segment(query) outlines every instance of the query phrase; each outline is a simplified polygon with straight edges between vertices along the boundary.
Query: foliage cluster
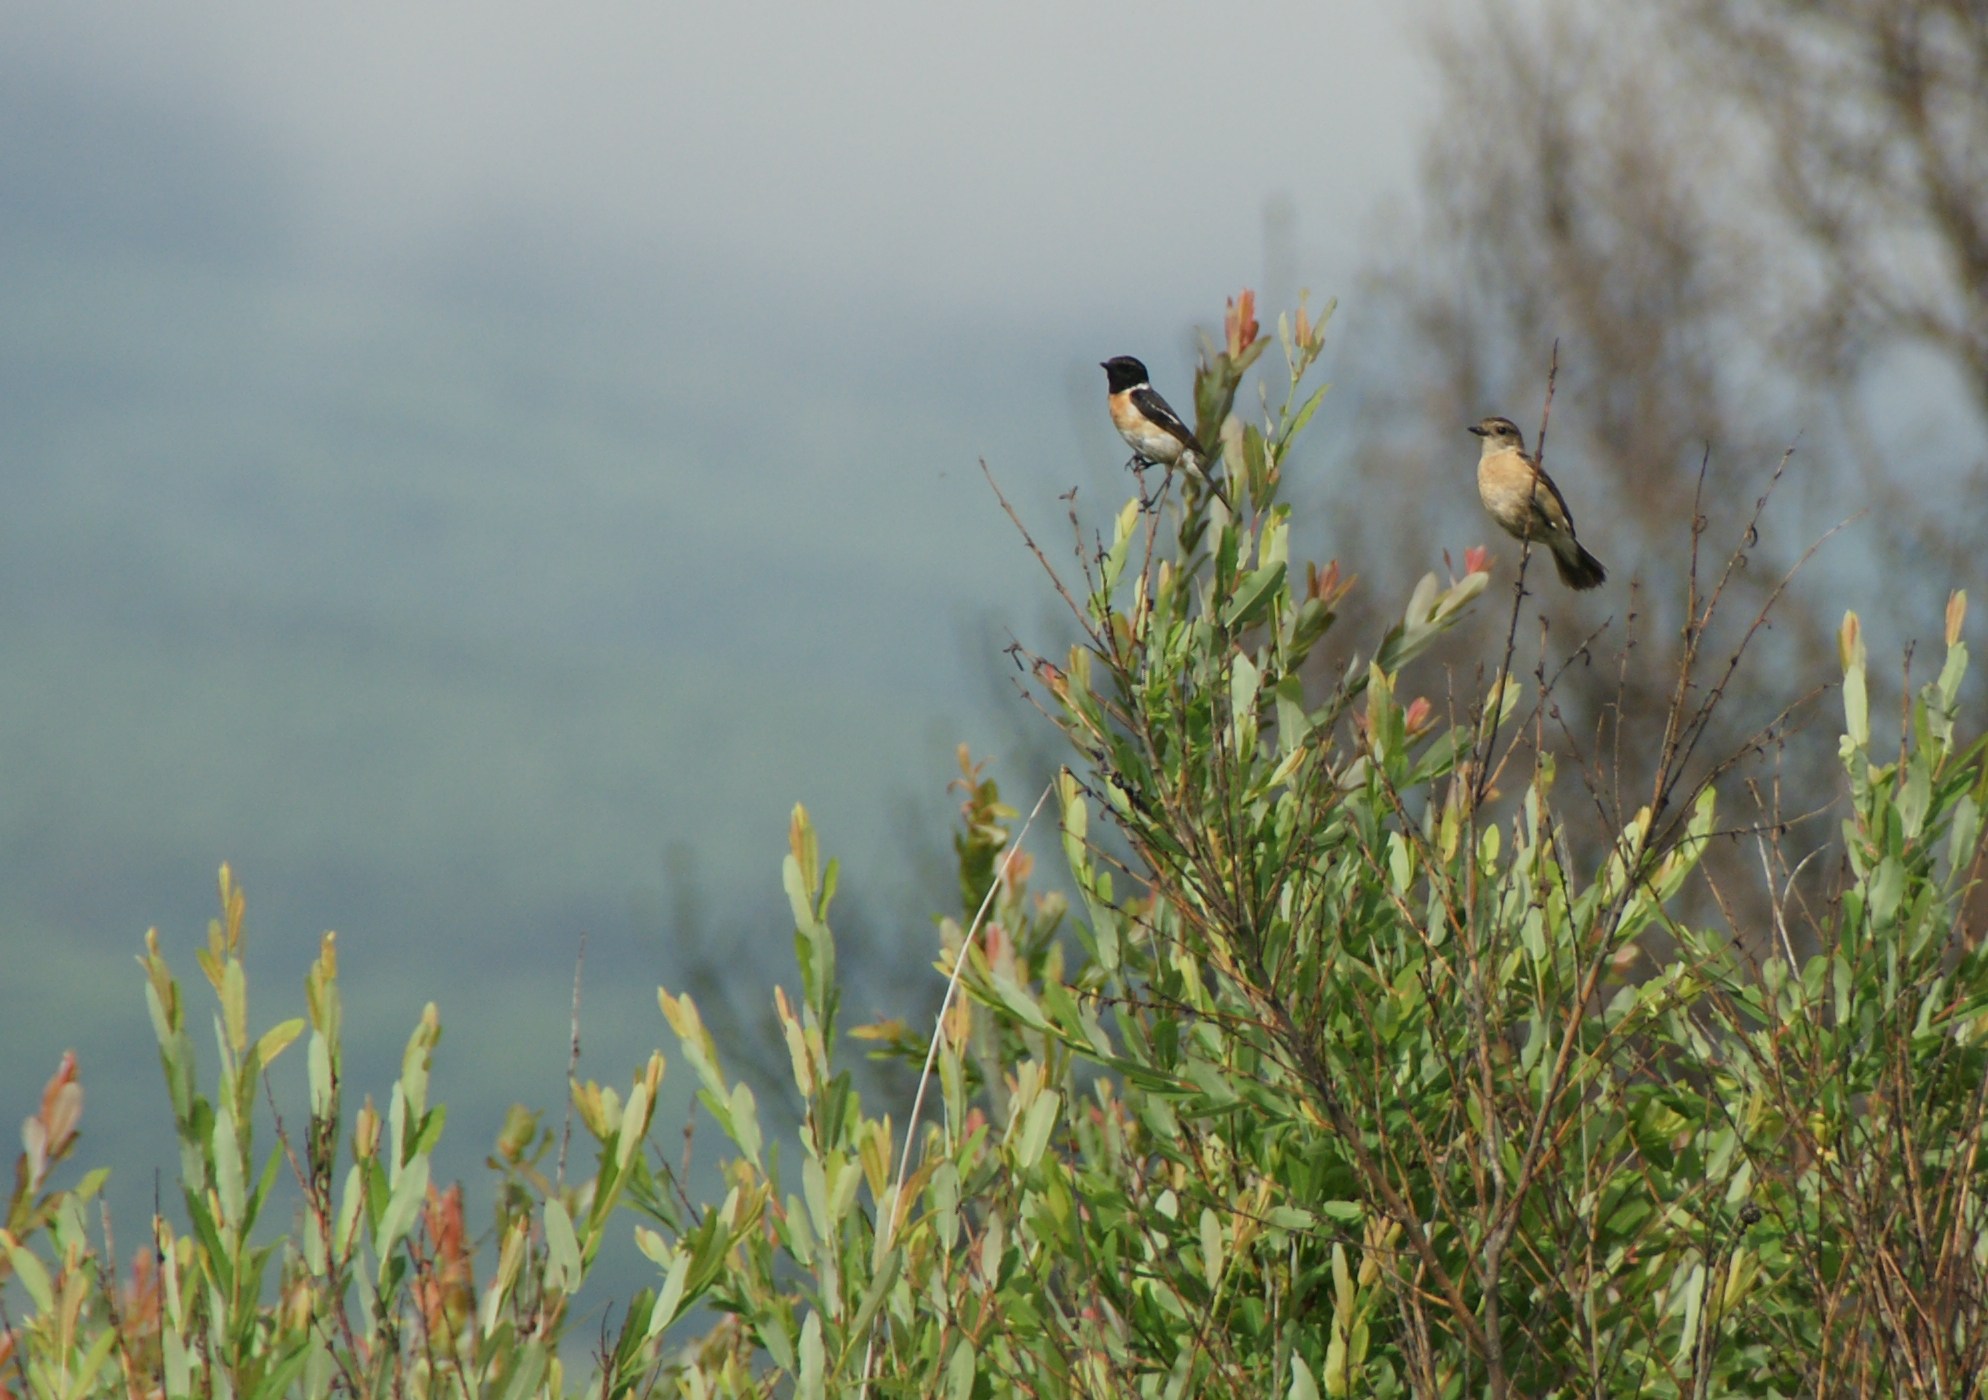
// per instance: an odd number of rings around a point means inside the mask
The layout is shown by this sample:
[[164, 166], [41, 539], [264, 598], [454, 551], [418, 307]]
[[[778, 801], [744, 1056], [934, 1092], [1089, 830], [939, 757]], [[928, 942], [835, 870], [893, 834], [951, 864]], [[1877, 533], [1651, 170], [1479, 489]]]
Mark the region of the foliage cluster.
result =
[[[654, 1056], [623, 1092], [576, 1081], [571, 1110], [593, 1144], [587, 1176], [566, 1173], [567, 1143], [520, 1109], [490, 1157], [501, 1188], [484, 1249], [429, 1168], [445, 1117], [428, 1084], [439, 1019], [423, 1017], [384, 1109], [347, 1103], [333, 940], [308, 978], [306, 1016], [252, 1033], [241, 961], [242, 901], [229, 876], [200, 966], [216, 997], [217, 1086], [200, 1090], [185, 998], [154, 940], [142, 960], [180, 1146], [181, 1226], [161, 1218], [127, 1276], [88, 1212], [102, 1175], [58, 1190], [50, 1173], [73, 1148], [80, 1089], [66, 1064], [30, 1125], [0, 1253], [22, 1307], [0, 1343], [0, 1391], [21, 1395], [1285, 1396], [1978, 1394], [1988, 1367], [1988, 1226], [1979, 1156], [1988, 1132], [1988, 956], [1969, 910], [1984, 855], [1985, 741], [1961, 728], [1964, 598], [1949, 606], [1941, 672], [1908, 698], [1895, 751], [1874, 739], [1860, 625], [1842, 627], [1841, 882], [1826, 902], [1800, 896], [1803, 833], [1763, 789], [1746, 816], [1720, 824], [1721, 784], [1740, 760], [1698, 751], [1738, 659], [1709, 665], [1696, 648], [1729, 576], [1685, 581], [1688, 631], [1661, 744], [1640, 756], [1557, 734], [1572, 765], [1549, 758], [1553, 675], [1515, 676], [1511, 657], [1440, 705], [1407, 696], [1404, 673], [1484, 597], [1490, 576], [1474, 550], [1460, 578], [1425, 578], [1385, 635], [1327, 657], [1347, 578], [1292, 561], [1279, 475], [1323, 390], [1308, 387], [1324, 333], [1302, 310], [1279, 324], [1289, 391], [1246, 422], [1237, 391], [1267, 348], [1245, 293], [1205, 358], [1195, 399], [1204, 438], [1230, 464], [1235, 515], [1188, 479], [1125, 506], [1062, 592], [1085, 641], [1032, 671], [1073, 756], [1049, 789], [1073, 896], [1039, 891], [996, 785], [964, 758], [960, 915], [940, 921], [939, 968], [959, 979], [932, 1035], [896, 1022], [845, 1028], [830, 915], [837, 873], [797, 808], [784, 873], [795, 921], [799, 994], [773, 993], [801, 1118], [792, 1141], [768, 1133], [687, 994], [658, 994], [702, 1107], [730, 1143], [719, 1201], [691, 1201], [648, 1136], [664, 1060]], [[657, 1283], [627, 1302], [588, 1360], [566, 1325], [607, 1232], [632, 1227]], [[1758, 852], [1771, 929], [1685, 916], [1702, 853], [1721, 840]], [[853, 1039], [929, 1070], [935, 1104], [905, 1123], [865, 1102]], [[271, 1061], [303, 1039], [310, 1097], [300, 1128], [257, 1143], [257, 1094]], [[288, 1229], [263, 1219], [283, 1172], [303, 1199]], [[1719, 887], [1692, 908], [1741, 908]]]

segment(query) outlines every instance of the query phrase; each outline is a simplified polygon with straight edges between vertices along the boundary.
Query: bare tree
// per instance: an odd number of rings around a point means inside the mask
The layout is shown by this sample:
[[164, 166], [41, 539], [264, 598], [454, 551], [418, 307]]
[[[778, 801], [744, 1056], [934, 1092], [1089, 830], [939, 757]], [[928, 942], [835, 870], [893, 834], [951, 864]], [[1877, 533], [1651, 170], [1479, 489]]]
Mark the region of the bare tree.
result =
[[1919, 343], [1952, 362], [1981, 419], [1988, 422], [1988, 2], [1962, 0], [1686, 0], [1666, 22], [1691, 73], [1750, 118], [1765, 147], [1767, 208], [1789, 246], [1799, 251], [1799, 277], [1788, 280], [1776, 347], [1796, 370], [1825, 385], [1852, 382], [1873, 354], [1898, 341]]
[[[1344, 500], [1371, 501], [1378, 480], [1406, 486], [1398, 575], [1428, 568], [1433, 543], [1487, 537], [1469, 478], [1476, 451], [1465, 425], [1500, 412], [1535, 430], [1553, 344], [1561, 363], [1545, 452], [1588, 543], [1612, 569], [1604, 594], [1566, 599], [1543, 572], [1531, 584], [1563, 656], [1600, 620], [1599, 596], [1640, 652], [1633, 665], [1577, 668], [1561, 678], [1559, 698], [1574, 721], [1614, 731], [1600, 748], [1633, 752], [1666, 701], [1637, 680], [1667, 673], [1686, 620], [1681, 599], [1696, 523], [1714, 548], [1745, 544], [1748, 569], [1734, 582], [1726, 616], [1741, 619], [1821, 535], [1848, 516], [1864, 515], [1776, 611], [1774, 638], [1754, 672], [1783, 701], [1804, 676], [1825, 680], [1841, 608], [1855, 601], [1874, 621], [1927, 630], [1947, 589], [1965, 584], [1963, 547], [1981, 523], [1980, 459], [1988, 455], [1988, 5], [1976, 0], [1707, 0], [1644, 8], [1546, 0], [1455, 9], [1430, 34], [1444, 99], [1427, 136], [1420, 226], [1374, 283], [1402, 338], [1387, 388], [1369, 396]], [[1877, 441], [1868, 408], [1890, 354], [1906, 347], [1927, 354], [1965, 385], [1956, 410], [1972, 437], [1961, 462], [1913, 454], [1924, 446]], [[1735, 541], [1766, 479], [1792, 444], [1786, 484], [1757, 540]], [[1722, 752], [1770, 714], [1766, 693], [1733, 708]], [[1394, 585], [1387, 563], [1361, 559], [1361, 571]], [[1633, 773], [1621, 772], [1618, 800], [1634, 803]]]
[[[1952, 552], [1953, 542], [1979, 531], [1980, 506], [1956, 518], [1955, 505], [1981, 499], [1981, 464], [1939, 464], [1897, 460], [1897, 444], [1881, 440], [1868, 421], [1866, 383], [1890, 351], [1912, 346], [1946, 367], [1971, 405], [1977, 444], [1988, 431], [1988, 3], [1977, 0], [1687, 0], [1667, 20], [1684, 65], [1745, 122], [1762, 158], [1753, 183], [1768, 238], [1784, 253], [1755, 298], [1763, 340], [1789, 372], [1827, 396], [1874, 511], [1878, 548], [1892, 560]], [[1972, 465], [1971, 480], [1953, 469]]]

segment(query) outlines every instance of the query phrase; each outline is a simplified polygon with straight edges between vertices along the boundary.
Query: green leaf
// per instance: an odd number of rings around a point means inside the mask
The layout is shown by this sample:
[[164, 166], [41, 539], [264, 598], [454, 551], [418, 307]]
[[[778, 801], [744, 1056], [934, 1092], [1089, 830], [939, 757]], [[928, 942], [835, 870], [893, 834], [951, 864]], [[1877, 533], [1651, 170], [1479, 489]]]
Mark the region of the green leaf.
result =
[[825, 1353], [820, 1315], [811, 1311], [804, 1322], [801, 1334], [799, 1352], [799, 1370], [795, 1392], [796, 1400], [825, 1400]]
[[976, 1354], [970, 1339], [962, 1336], [956, 1342], [946, 1367], [945, 1384], [945, 1395], [948, 1400], [971, 1400], [976, 1372]]
[[1000, 1004], [1030, 1028], [1039, 1031], [1052, 1029], [1037, 1003], [1028, 994], [1011, 976], [1003, 972], [998, 972], [986, 980]]
[[676, 1318], [685, 1300], [684, 1296], [691, 1274], [692, 1259], [689, 1252], [681, 1249], [675, 1251], [667, 1272], [663, 1288], [652, 1310], [648, 1331], [651, 1336], [658, 1336]]
[[1118, 515], [1112, 544], [1099, 561], [1097, 591], [1091, 601], [1093, 615], [1101, 619], [1111, 613], [1111, 599], [1118, 588], [1137, 538], [1137, 523], [1140, 517], [1140, 504], [1136, 498], [1128, 501]]
[[401, 1168], [388, 1201], [374, 1233], [374, 1244], [384, 1266], [388, 1258], [411, 1229], [425, 1200], [429, 1177], [429, 1159], [425, 1156], [418, 1156]]
[[230, 958], [224, 964], [217, 992], [221, 1005], [225, 1048], [232, 1054], [238, 1054], [247, 1048], [246, 976], [238, 959]]
[[346, 1174], [338, 1212], [334, 1224], [333, 1251], [342, 1256], [350, 1249], [366, 1200], [365, 1184], [368, 1167], [355, 1163]]
[[1221, 1282], [1226, 1262], [1224, 1231], [1220, 1220], [1212, 1209], [1204, 1207], [1198, 1220], [1198, 1236], [1202, 1260], [1202, 1278], [1211, 1293], [1218, 1289]]
[[[69, 1394], [78, 1397], [89, 1396], [93, 1391], [92, 1383], [116, 1344], [122, 1339], [116, 1328], [107, 1326], [99, 1329], [91, 1340], [80, 1362], [69, 1379]], [[260, 1395], [272, 1395], [279, 1392], [271, 1391], [266, 1385], [259, 1390]]]
[[728, 1131], [748, 1161], [755, 1167], [761, 1167], [762, 1140], [756, 1113], [756, 1101], [749, 1087], [742, 1082], [735, 1086], [727, 1101]]
[[1285, 426], [1278, 439], [1278, 456], [1282, 458], [1284, 446], [1304, 430], [1319, 407], [1331, 385], [1322, 383], [1309, 397]]
[[545, 1344], [529, 1340], [511, 1352], [511, 1368], [499, 1393], [498, 1400], [524, 1400], [538, 1394], [547, 1369], [549, 1358]]
[[332, 1049], [326, 1038], [314, 1033], [307, 1048], [307, 1062], [311, 1112], [313, 1117], [320, 1120], [329, 1120], [335, 1112], [335, 1082], [332, 1064]]
[[[279, 1400], [293, 1393], [293, 1386], [302, 1373], [312, 1354], [310, 1343], [303, 1342], [289, 1348], [255, 1386], [251, 1394], [254, 1400]], [[116, 1338], [113, 1332], [109, 1339]]]
[[1023, 1171], [1032, 1168], [1041, 1157], [1056, 1123], [1062, 1097], [1058, 1091], [1045, 1090], [1029, 1105], [1015, 1152], [1015, 1165]]
[[877, 1270], [847, 1330], [852, 1346], [856, 1339], [867, 1338], [876, 1314], [894, 1286], [902, 1271], [904, 1260], [903, 1250], [892, 1248], [885, 1256]]
[[[1320, 1392], [1302, 1355], [1294, 1351], [1291, 1355], [1292, 1374], [1291, 1382], [1286, 1394], [1288, 1400], [1319, 1400]], [[1333, 1351], [1338, 1350], [1343, 1362], [1343, 1342], [1336, 1330], [1329, 1345], [1327, 1364], [1329, 1378], [1333, 1363]], [[1345, 1394], [1341, 1389], [1333, 1394]]]
[[543, 1213], [548, 1258], [547, 1285], [569, 1296], [577, 1291], [584, 1275], [580, 1247], [571, 1217], [562, 1203], [556, 1199], [547, 1199]]
[[626, 1173], [641, 1149], [651, 1110], [649, 1090], [646, 1082], [638, 1079], [633, 1086], [626, 1106], [623, 1111], [615, 1142], [615, 1164], [618, 1172]]
[[1907, 772], [1904, 788], [1899, 797], [1898, 808], [1902, 831], [1907, 840], [1916, 840], [1922, 831], [1932, 804], [1931, 779], [1925, 756], [1915, 754]]
[[8, 1246], [8, 1256], [14, 1272], [40, 1313], [51, 1314], [55, 1305], [51, 1278], [42, 1262], [24, 1245], [15, 1243]]
[[241, 1144], [237, 1136], [234, 1117], [230, 1108], [225, 1102], [217, 1107], [212, 1135], [211, 1165], [221, 1213], [218, 1225], [233, 1232], [244, 1224], [246, 1212], [246, 1194]]
[[1253, 571], [1242, 581], [1223, 612], [1221, 621], [1224, 628], [1233, 629], [1255, 621], [1262, 615], [1284, 581], [1287, 566], [1281, 562]]
[[1847, 613], [1842, 631], [1841, 654], [1844, 671], [1842, 690], [1846, 724], [1846, 739], [1858, 752], [1868, 748], [1870, 737], [1866, 685], [1865, 650], [1856, 613]]
[[306, 1023], [302, 1018], [295, 1018], [280, 1023], [267, 1031], [257, 1040], [254, 1053], [256, 1062], [266, 1070], [274, 1061], [304, 1031]]

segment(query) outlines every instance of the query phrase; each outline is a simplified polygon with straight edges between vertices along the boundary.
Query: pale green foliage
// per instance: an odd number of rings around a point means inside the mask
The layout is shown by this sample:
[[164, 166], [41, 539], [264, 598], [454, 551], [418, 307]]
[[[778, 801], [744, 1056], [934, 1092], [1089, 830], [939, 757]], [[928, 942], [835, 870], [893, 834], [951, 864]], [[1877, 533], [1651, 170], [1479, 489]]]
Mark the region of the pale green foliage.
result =
[[[1233, 415], [1240, 377], [1264, 351], [1245, 301], [1196, 388], [1206, 441], [1222, 441], [1236, 517], [1198, 487], [1120, 512], [1069, 602], [1087, 640], [1036, 675], [1072, 755], [1048, 793], [1075, 902], [1033, 890], [1013, 811], [965, 755], [960, 917], [942, 920], [935, 955], [964, 988], [937, 1028], [842, 1025], [831, 910], [837, 873], [797, 808], [783, 877], [795, 921], [799, 999], [770, 988], [802, 1117], [795, 1137], [768, 1131], [689, 996], [662, 991], [659, 1006], [727, 1148], [721, 1199], [697, 1206], [675, 1195], [648, 1132], [663, 1062], [652, 1058], [625, 1093], [576, 1084], [573, 1109], [596, 1143], [587, 1180], [546, 1175], [547, 1137], [521, 1109], [497, 1146], [504, 1179], [495, 1242], [476, 1257], [428, 1168], [443, 1121], [426, 1076], [439, 1025], [431, 1010], [415, 1030], [386, 1111], [342, 1109], [336, 965], [329, 939], [308, 984], [308, 1017], [251, 1035], [233, 883], [200, 963], [219, 1001], [219, 1088], [201, 1097], [181, 992], [154, 946], [143, 961], [182, 1153], [184, 1233], [159, 1225], [160, 1270], [114, 1286], [101, 1273], [83, 1209], [99, 1182], [56, 1193], [45, 1182], [73, 1135], [64, 1077], [50, 1084], [2, 1243], [25, 1298], [0, 1385], [34, 1394], [892, 1396], [1317, 1396], [1966, 1394], [1988, 1367], [1988, 1226], [1978, 1190], [1988, 1086], [1988, 960], [1966, 912], [1983, 860], [1984, 745], [1956, 713], [1966, 657], [1956, 596], [1941, 675], [1913, 699], [1895, 756], [1874, 750], [1860, 629], [1844, 626], [1844, 876], [1835, 900], [1803, 899], [1770, 811], [1719, 834], [1709, 774], [1684, 775], [1702, 707], [1679, 712], [1639, 784], [1650, 804], [1594, 827], [1606, 804], [1509, 739], [1546, 710], [1509, 675], [1452, 709], [1402, 699], [1403, 668], [1449, 639], [1488, 578], [1424, 579], [1392, 629], [1321, 664], [1343, 583], [1336, 568], [1298, 570], [1277, 489], [1286, 447], [1319, 400], [1304, 384], [1321, 343], [1308, 319], [1283, 329], [1291, 391], [1261, 425]], [[626, 1305], [599, 1375], [569, 1376], [562, 1328], [607, 1232], [632, 1227], [656, 1284]], [[1765, 873], [1758, 928], [1705, 925], [1701, 859], [1715, 840], [1751, 842]], [[303, 1133], [257, 1149], [253, 1111], [266, 1065], [306, 1032], [311, 1103]], [[910, 1128], [859, 1095], [849, 1038], [933, 1071], [921, 1118]], [[287, 1232], [261, 1223], [273, 1181], [290, 1170], [306, 1202]]]

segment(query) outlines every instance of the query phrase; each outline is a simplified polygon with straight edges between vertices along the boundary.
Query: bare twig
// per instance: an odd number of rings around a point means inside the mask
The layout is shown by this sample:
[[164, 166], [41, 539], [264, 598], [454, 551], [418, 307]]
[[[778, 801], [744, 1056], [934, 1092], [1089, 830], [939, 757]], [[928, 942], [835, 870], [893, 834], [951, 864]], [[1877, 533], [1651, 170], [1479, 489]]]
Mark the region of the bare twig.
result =
[[583, 929], [579, 936], [571, 1001], [568, 1076], [568, 1091], [555, 1177], [556, 1186], [563, 1188], [574, 1113], [574, 1091], [577, 1087], [577, 1075], [581, 1052], [581, 997], [587, 934]]
[[[1003, 886], [1028, 833], [1055, 788], [1055, 779], [1049, 780], [1010, 846], [972, 921], [963, 936], [948, 979], [906, 1124], [904, 1144], [889, 1196], [888, 1208], [879, 1220], [877, 1248], [880, 1253], [892, 1246], [902, 1209], [902, 1193], [908, 1177], [909, 1158], [917, 1138], [917, 1124], [941, 1044], [945, 1037], [945, 1022], [964, 971], [965, 964], [995, 898]], [[873, 1323], [866, 1345], [860, 1396], [868, 1396], [877, 1323]]]
[[983, 457], [980, 461], [981, 469], [1003, 510], [1021, 534], [1025, 544], [1044, 569], [1060, 597], [1087, 632], [1091, 630], [1086, 613], [1069, 592], [1017, 513], [1000, 489]]

